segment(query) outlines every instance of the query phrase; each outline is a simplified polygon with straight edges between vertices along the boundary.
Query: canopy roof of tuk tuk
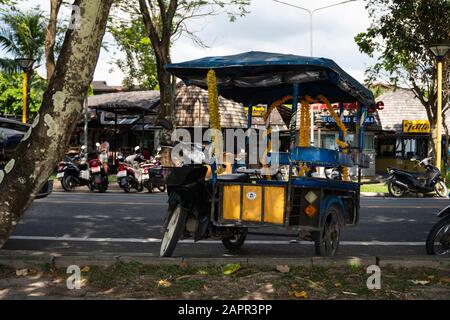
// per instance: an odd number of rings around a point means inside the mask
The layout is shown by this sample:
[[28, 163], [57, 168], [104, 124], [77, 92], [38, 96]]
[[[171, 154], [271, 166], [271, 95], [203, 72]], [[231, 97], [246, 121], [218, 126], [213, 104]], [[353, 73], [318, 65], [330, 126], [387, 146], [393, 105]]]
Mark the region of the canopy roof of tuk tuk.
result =
[[166, 65], [166, 70], [183, 80], [188, 85], [192, 84], [205, 88], [207, 87], [206, 79], [207, 73], [210, 69], [215, 69], [220, 95], [228, 99], [232, 99], [245, 104], [251, 103], [254, 105], [260, 103], [266, 104], [288, 95], [292, 95], [293, 83], [299, 83], [299, 96], [308, 95], [312, 97], [322, 95], [328, 98], [332, 103], [343, 102], [358, 102], [368, 107], [374, 106], [375, 102], [372, 92], [366, 88], [340, 68], [333, 60], [323, 58], [307, 57], [286, 54], [259, 52], [247, 52], [235, 55], [227, 56], [208, 57], [186, 62]]

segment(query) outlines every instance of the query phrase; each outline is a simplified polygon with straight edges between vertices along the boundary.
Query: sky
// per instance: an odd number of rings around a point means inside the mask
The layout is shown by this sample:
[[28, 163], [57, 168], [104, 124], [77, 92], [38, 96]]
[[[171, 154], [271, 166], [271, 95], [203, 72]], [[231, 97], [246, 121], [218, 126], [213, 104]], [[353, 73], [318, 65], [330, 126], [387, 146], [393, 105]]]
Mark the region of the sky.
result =
[[[272, 0], [252, 0], [248, 15], [231, 23], [225, 15], [216, 16], [189, 21], [189, 27], [208, 47], [204, 48], [194, 44], [192, 40], [186, 37], [182, 37], [175, 42], [172, 48], [172, 62], [178, 62], [200, 58], [207, 56], [235, 54], [247, 51], [265, 51], [310, 56], [310, 27], [309, 14], [305, 11], [277, 3]], [[354, 37], [360, 32], [364, 31], [370, 24], [370, 19], [364, 7], [364, 1], [357, 1], [318, 11], [314, 14], [313, 33], [313, 56], [331, 58], [358, 81], [364, 81], [364, 70], [375, 62], [367, 56], [360, 53], [354, 41]], [[110, 85], [121, 85], [123, 74], [112, 64], [114, 52], [102, 50], [94, 76], [94, 80], [105, 80]], [[281, 0], [311, 10], [340, 2], [342, 0]], [[49, 0], [30, 0], [21, 2], [20, 7], [26, 9], [40, 5], [44, 11], [48, 11], [49, 5]], [[45, 70], [42, 66], [38, 72], [45, 76]], [[112, 38], [107, 36], [106, 41], [111, 42]]]

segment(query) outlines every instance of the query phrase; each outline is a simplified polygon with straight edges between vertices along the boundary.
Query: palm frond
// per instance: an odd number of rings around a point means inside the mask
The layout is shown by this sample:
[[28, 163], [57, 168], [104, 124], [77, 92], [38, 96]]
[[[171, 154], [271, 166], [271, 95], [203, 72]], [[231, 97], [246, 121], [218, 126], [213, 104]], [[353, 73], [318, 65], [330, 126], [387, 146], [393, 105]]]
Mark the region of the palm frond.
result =
[[20, 68], [18, 64], [17, 64], [15, 60], [9, 59], [0, 58], [0, 71], [9, 74], [16, 73], [20, 72]]

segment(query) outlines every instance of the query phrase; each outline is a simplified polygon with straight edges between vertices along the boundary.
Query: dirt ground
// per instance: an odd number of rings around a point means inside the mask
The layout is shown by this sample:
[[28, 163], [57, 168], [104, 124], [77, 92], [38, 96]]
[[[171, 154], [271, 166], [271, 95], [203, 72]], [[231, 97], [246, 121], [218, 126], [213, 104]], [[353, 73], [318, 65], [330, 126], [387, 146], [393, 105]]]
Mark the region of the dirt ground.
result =
[[450, 266], [446, 269], [384, 267], [381, 271], [381, 289], [377, 290], [367, 289], [367, 280], [370, 275], [362, 266], [330, 267], [317, 267], [311, 268], [280, 266], [275, 268], [258, 266], [242, 268], [238, 265], [193, 267], [187, 265], [173, 266], [152, 266], [135, 263], [120, 263], [107, 268], [85, 266], [81, 268], [80, 289], [69, 290], [67, 286], [68, 274], [65, 269], [54, 270], [48, 264], [32, 269], [13, 269], [0, 265], [0, 299], [121, 299], [125, 298], [142, 299], [239, 299], [246, 300], [279, 299], [399, 299], [403, 300], [418, 299], [450, 299]]

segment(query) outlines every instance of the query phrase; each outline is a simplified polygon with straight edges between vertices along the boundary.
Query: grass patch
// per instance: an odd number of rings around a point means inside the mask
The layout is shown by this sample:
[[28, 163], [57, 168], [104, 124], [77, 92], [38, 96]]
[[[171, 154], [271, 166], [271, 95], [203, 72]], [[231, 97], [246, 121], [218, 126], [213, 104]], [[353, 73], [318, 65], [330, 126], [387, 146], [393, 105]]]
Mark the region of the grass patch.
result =
[[361, 192], [368, 192], [383, 193], [387, 193], [388, 191], [388, 190], [387, 186], [383, 183], [378, 183], [380, 184], [366, 184], [361, 186]]
[[[289, 272], [279, 272], [274, 268], [266, 266], [246, 266], [231, 275], [224, 275], [222, 265], [213, 265], [198, 267], [169, 265], [151, 266], [133, 262], [120, 262], [113, 266], [84, 268], [82, 274], [84, 285], [81, 294], [94, 298], [107, 298], [111, 299], [130, 298], [175, 299], [339, 299], [450, 299], [450, 267], [445, 269], [419, 268], [395, 268], [391, 266], [384, 266], [381, 270], [381, 290], [369, 290], [366, 284], [368, 277], [365, 266], [324, 267], [320, 266], [310, 267], [291, 266]], [[65, 287], [65, 280], [68, 276], [63, 269], [57, 270], [56, 274], [43, 264], [40, 269], [29, 273], [34, 274], [40, 271], [43, 279], [60, 278], [59, 289], [54, 287], [46, 289], [61, 298], [70, 297], [74, 293]], [[0, 279], [17, 278], [15, 270], [0, 265]], [[21, 277], [23, 281], [27, 277]]]

